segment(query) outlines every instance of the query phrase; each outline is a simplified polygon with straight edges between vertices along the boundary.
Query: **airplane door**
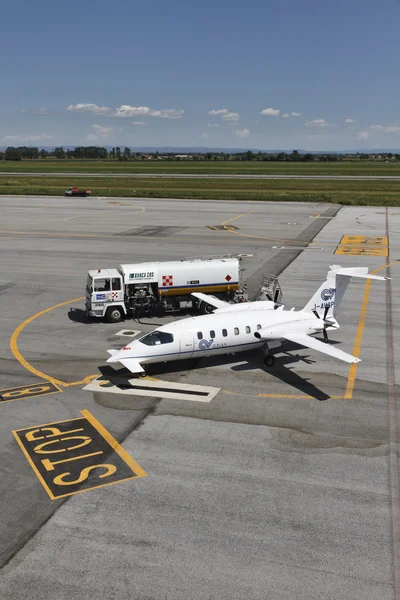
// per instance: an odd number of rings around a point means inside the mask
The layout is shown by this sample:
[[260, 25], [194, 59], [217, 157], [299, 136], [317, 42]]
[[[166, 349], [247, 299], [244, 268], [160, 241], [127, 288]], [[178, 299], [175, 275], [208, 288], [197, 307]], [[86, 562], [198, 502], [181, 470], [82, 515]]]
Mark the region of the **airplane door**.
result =
[[180, 331], [180, 358], [191, 358], [193, 354], [194, 346], [193, 337], [193, 333], [189, 331]]

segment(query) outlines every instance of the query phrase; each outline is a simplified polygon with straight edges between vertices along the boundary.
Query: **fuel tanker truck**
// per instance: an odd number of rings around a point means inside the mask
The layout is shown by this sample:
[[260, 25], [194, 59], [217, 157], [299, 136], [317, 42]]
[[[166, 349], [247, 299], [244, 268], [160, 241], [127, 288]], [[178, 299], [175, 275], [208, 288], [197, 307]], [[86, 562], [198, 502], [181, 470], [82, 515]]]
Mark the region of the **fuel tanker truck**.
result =
[[86, 289], [86, 316], [96, 318], [105, 318], [110, 322], [118, 322], [124, 318], [137, 316], [154, 311], [164, 313], [193, 309], [206, 313], [212, 312], [212, 306], [191, 296], [191, 292], [203, 292], [231, 302], [244, 302], [248, 300], [245, 290], [241, 286], [240, 278], [242, 273], [240, 257], [227, 257], [213, 258], [201, 257], [169, 262], [155, 262], [119, 265], [117, 269], [105, 269], [89, 270]]

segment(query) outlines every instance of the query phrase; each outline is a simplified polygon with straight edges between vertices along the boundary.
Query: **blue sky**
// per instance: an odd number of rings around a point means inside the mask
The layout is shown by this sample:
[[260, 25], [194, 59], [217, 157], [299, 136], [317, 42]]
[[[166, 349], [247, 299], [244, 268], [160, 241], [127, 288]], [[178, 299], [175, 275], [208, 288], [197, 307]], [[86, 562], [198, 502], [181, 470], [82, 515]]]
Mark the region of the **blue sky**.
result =
[[113, 3], [102, 0], [48, 1], [14, 0], [3, 4], [0, 26], [1, 75], [0, 114], [0, 145], [48, 145], [209, 146], [324, 150], [363, 148], [400, 148], [400, 72], [398, 56], [400, 23], [400, 0], [288, 0], [270, 1], [204, 0], [200, 3], [178, 0], [147, 0], [143, 3], [123, 0]]

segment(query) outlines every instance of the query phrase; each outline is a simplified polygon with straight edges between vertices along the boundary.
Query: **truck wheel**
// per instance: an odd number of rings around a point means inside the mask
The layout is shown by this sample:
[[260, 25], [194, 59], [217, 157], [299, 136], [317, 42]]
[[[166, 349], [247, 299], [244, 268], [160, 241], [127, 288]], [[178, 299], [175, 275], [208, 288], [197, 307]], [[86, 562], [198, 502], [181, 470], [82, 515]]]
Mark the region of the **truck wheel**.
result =
[[108, 321], [112, 323], [117, 323], [121, 321], [122, 319], [122, 313], [120, 309], [121, 308], [112, 308], [107, 311], [107, 315], [106, 316]]

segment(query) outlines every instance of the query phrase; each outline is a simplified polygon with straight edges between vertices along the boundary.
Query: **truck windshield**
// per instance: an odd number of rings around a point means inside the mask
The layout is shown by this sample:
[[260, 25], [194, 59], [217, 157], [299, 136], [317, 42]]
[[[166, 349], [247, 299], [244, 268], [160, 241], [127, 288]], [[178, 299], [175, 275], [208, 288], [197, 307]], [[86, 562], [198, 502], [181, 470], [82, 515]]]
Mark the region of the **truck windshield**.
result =
[[87, 280], [86, 289], [90, 294], [92, 291], [92, 287], [93, 281], [90, 275], [88, 275]]
[[162, 344], [172, 343], [174, 339], [172, 334], [162, 331], [154, 331], [144, 336], [139, 341], [145, 345], [152, 346]]

